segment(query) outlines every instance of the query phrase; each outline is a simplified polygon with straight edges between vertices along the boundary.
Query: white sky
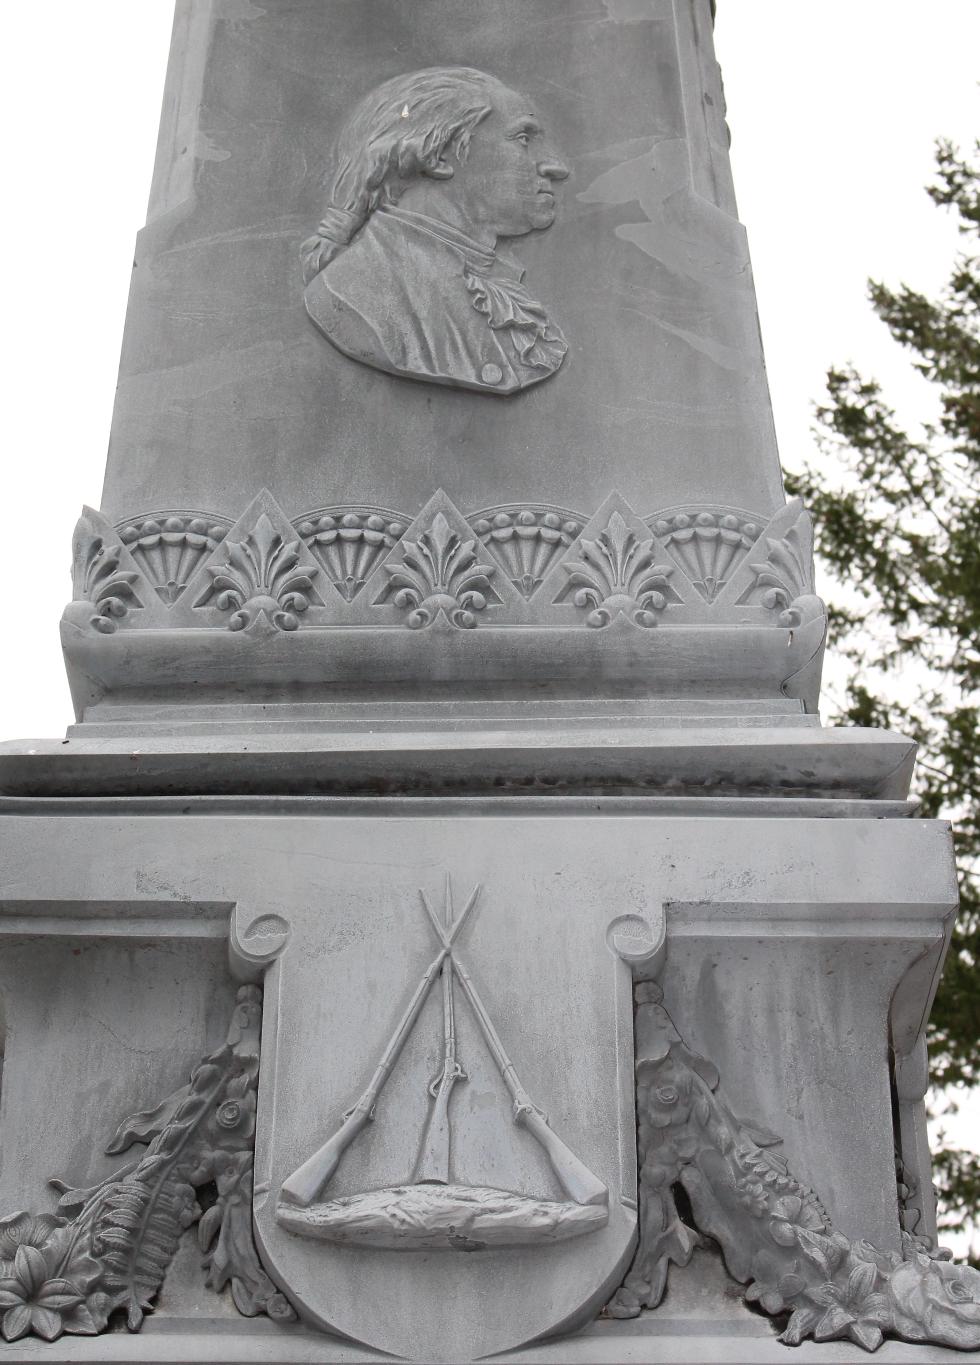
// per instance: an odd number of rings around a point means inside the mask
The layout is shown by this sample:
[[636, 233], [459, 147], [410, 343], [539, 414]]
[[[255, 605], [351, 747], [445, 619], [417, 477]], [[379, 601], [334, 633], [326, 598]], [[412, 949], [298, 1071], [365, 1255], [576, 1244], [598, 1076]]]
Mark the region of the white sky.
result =
[[[5, 11], [1, 91], [7, 207], [0, 218], [7, 304], [4, 415], [7, 453], [0, 466], [4, 528], [0, 543], [0, 581], [6, 584], [5, 659], [0, 659], [0, 738], [62, 734], [72, 715], [58, 645], [58, 620], [68, 594], [71, 533], [82, 503], [99, 503], [133, 243], [145, 210], [169, 39], [173, 0], [48, 0]], [[864, 302], [868, 275], [933, 291], [943, 283], [958, 241], [951, 225], [925, 195], [935, 136], [948, 135], [968, 146], [976, 133], [980, 6], [977, 0], [739, 0], [719, 0], [717, 47], [725, 78], [737, 195], [751, 244], [777, 427], [785, 464], [796, 465], [811, 452], [810, 411], [828, 365], [850, 359], [885, 382], [899, 407], [925, 416], [930, 398]]]

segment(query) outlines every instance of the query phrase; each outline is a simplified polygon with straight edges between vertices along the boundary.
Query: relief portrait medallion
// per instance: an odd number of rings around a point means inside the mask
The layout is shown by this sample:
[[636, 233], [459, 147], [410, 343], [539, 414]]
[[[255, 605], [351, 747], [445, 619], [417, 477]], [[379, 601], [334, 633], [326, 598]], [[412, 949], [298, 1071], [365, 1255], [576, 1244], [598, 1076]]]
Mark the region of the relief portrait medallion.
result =
[[354, 109], [337, 138], [330, 202], [314, 235], [302, 244], [306, 310], [315, 325], [340, 352], [375, 369], [425, 382], [501, 395], [513, 394], [550, 378], [560, 369], [569, 348], [558, 325], [525, 285], [523, 267], [508, 253], [509, 240], [551, 228], [558, 208], [557, 187], [569, 174], [531, 100], [485, 72], [465, 67], [437, 67], [400, 75], [376, 87]]

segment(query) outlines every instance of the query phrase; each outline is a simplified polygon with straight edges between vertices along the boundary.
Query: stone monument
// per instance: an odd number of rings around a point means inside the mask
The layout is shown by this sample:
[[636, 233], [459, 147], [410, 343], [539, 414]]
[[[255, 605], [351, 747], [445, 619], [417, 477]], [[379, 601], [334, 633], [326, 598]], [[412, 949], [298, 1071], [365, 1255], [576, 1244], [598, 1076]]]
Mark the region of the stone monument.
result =
[[10, 742], [0, 748], [0, 998], [6, 1038], [0, 1130], [0, 1324], [3, 1360], [189, 1362], [706, 1362], [853, 1361], [942, 1362], [980, 1348], [980, 1276], [938, 1252], [924, 1109], [927, 1020], [957, 900], [948, 826], [909, 818], [913, 743], [892, 733], [822, 728], [817, 707], [826, 613], [814, 591], [810, 521], [781, 487], [744, 232], [736, 217], [709, 0], [179, 0], [150, 208], [137, 248], [102, 508], [84, 510], [74, 542], [74, 596], [61, 625], [77, 720], [64, 740]]

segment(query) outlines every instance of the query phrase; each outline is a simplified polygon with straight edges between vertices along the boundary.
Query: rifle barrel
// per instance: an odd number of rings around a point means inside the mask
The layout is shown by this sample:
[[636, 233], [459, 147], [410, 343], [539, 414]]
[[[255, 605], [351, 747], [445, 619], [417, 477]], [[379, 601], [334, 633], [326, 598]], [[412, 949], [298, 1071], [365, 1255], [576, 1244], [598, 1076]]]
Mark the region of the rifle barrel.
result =
[[453, 968], [462, 986], [489, 1048], [514, 1102], [519, 1103], [529, 1103], [528, 1097], [506, 1052], [489, 1015], [466, 968], [455, 952], [450, 952], [450, 959]]
[[331, 1136], [314, 1154], [286, 1179], [281, 1188], [281, 1197], [288, 1202], [308, 1207], [334, 1173], [344, 1152], [372, 1117], [372, 1111], [391, 1070], [415, 1023], [436, 976], [443, 966], [449, 950], [444, 946], [427, 969], [391, 1038], [368, 1086]]
[[440, 953], [433, 959], [419, 983], [400, 1021], [392, 1035], [358, 1107], [366, 1096], [372, 1095], [372, 1107], [408, 1037], [412, 1030], [431, 987], [449, 952], [444, 946]]
[[524, 1089], [495, 1029], [493, 1023], [465, 966], [450, 946], [449, 960], [460, 981], [489, 1048], [511, 1095], [515, 1108], [515, 1120], [525, 1126], [545, 1152], [556, 1176], [570, 1198], [583, 1205], [601, 1204], [608, 1201], [608, 1188], [571, 1150], [550, 1126], [544, 1113], [530, 1098]]

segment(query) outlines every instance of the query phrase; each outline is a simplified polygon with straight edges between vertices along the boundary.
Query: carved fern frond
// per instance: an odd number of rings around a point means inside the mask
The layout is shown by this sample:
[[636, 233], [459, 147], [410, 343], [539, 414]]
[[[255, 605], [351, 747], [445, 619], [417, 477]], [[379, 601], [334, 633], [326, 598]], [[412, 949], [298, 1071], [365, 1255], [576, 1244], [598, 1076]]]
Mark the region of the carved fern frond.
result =
[[194, 1191], [182, 1173], [181, 1160], [200, 1123], [211, 1110], [228, 1074], [235, 1050], [227, 1044], [194, 1071], [187, 1094], [133, 1172], [102, 1198], [94, 1229], [94, 1244], [105, 1265], [104, 1282], [113, 1308], [125, 1308], [129, 1330], [138, 1331], [175, 1254], [182, 1231], [193, 1222], [196, 1214]]
[[103, 1282], [113, 1308], [125, 1308], [129, 1331], [137, 1331], [162, 1282], [176, 1251], [188, 1212], [193, 1206], [193, 1193], [190, 1186], [178, 1179], [170, 1164], [156, 1177], [140, 1181], [138, 1173], [113, 1191], [105, 1201], [96, 1236], [104, 1267]]

